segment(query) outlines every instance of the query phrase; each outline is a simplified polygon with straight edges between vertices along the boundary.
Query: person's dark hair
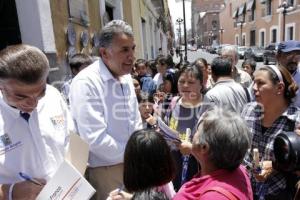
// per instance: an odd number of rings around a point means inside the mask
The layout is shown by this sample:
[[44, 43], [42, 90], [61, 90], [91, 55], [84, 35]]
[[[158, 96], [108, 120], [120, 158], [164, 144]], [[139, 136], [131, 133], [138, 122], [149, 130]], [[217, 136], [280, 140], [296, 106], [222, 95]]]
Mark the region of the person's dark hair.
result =
[[21, 82], [28, 84], [33, 84], [47, 77], [50, 68], [48, 60], [45, 54], [39, 49], [35, 47], [27, 45], [21, 44], [19, 45], [15, 45], [9, 46], [4, 49], [0, 52], [0, 79], [15, 79]]
[[135, 66], [137, 69], [138, 65], [143, 64], [146, 66], [147, 66], [147, 63], [145, 59], [137, 59], [135, 63]]
[[242, 63], [242, 67], [246, 65], [249, 65], [251, 67], [252, 71], [255, 71], [256, 69], [256, 61], [252, 59], [247, 59]]
[[232, 70], [232, 65], [230, 59], [219, 57], [215, 57], [217, 58], [214, 58], [211, 64], [211, 73], [216, 76], [218, 77], [221, 76], [231, 76]]
[[171, 154], [170, 149], [168, 145], [163, 137], [160, 133], [150, 129], [142, 129], [134, 132], [129, 139], [125, 148], [124, 161], [124, 166], [123, 179], [125, 187], [129, 192], [135, 192], [144, 190], [148, 188], [160, 186], [165, 184], [169, 182], [174, 178], [175, 174], [175, 164]]
[[169, 68], [173, 68], [175, 64], [173, 60], [173, 59], [172, 55], [168, 54], [167, 57], [167, 61], [166, 59], [168, 67]]
[[182, 74], [185, 73], [190, 74], [198, 80], [199, 80], [201, 85], [203, 85], [203, 74], [201, 70], [199, 70], [199, 68], [197, 66], [193, 65], [184, 65], [180, 70], [178, 74], [178, 80]]
[[140, 86], [142, 85], [140, 79], [137, 75], [131, 75], [132, 79], [133, 79], [137, 80]]
[[174, 66], [174, 64], [172, 56], [169, 55], [167, 56], [160, 55], [159, 57], [158, 55], [157, 62], [164, 65], [167, 65], [167, 68], [173, 68]]
[[157, 72], [156, 64], [157, 64], [156, 60], [150, 60], [146, 62], [146, 66], [150, 68], [152, 72], [151, 77], [152, 75], [152, 79], [154, 77]]
[[104, 47], [105, 48], [109, 47], [112, 43], [113, 38], [117, 35], [123, 33], [130, 37], [133, 37], [133, 33], [132, 28], [128, 23], [121, 20], [113, 20], [106, 24], [100, 33], [99, 38], [100, 47]]
[[207, 68], [206, 69], [208, 68], [208, 64], [206, 59], [202, 58], [197, 58], [199, 59], [196, 59], [192, 65], [194, 65], [198, 67], [200, 69], [198, 70], [203, 70], [203, 68]]
[[131, 199], [132, 200], [169, 200], [169, 199], [166, 195], [165, 193], [157, 191], [155, 188], [151, 188], [149, 189], [137, 192], [136, 191]]
[[201, 117], [199, 124], [198, 130], [199, 136], [198, 140], [194, 140], [194, 145], [200, 146], [205, 144], [209, 150], [208, 155], [209, 159], [217, 169], [221, 169], [232, 170], [236, 169], [242, 162], [247, 151], [250, 146], [250, 133], [248, 128], [244, 120], [235, 112], [221, 108], [216, 107], [204, 113]]
[[147, 102], [154, 103], [154, 100], [153, 95], [149, 95], [148, 93], [142, 92], [141, 92], [140, 96], [137, 97], [138, 103], [143, 103]]
[[[294, 97], [296, 97], [296, 93], [298, 89], [299, 88], [289, 72], [285, 67], [280, 66], [276, 66], [280, 72], [282, 76], [285, 87], [284, 90], [284, 96], [286, 100], [290, 103], [292, 102]], [[267, 66], [264, 66], [260, 68], [257, 70], [267, 71], [269, 71], [268, 72], [270, 76], [270, 80], [271, 80], [273, 84], [275, 84], [279, 82], [279, 78], [275, 72], [274, 70]]]
[[171, 94], [172, 92], [172, 94], [176, 94], [178, 93], [177, 82], [178, 81], [177, 78], [176, 74], [171, 72], [167, 72], [164, 76], [163, 74], [163, 81], [170, 81], [170, 82], [172, 86]]
[[73, 55], [70, 60], [69, 63], [71, 69], [74, 69], [78, 71], [80, 68], [85, 67], [91, 64], [92, 64], [93, 60], [91, 56], [81, 53], [76, 53], [78, 54]]
[[182, 62], [178, 62], [175, 66], [175, 69], [180, 70], [183, 66]]

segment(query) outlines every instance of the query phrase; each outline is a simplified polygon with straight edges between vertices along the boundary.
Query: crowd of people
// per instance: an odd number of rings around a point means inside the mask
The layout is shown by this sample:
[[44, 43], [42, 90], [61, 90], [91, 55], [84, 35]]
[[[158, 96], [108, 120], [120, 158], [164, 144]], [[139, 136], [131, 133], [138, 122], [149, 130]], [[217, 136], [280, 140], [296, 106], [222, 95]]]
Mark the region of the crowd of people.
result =
[[[10, 46], [0, 51], [0, 200], [35, 199], [46, 183], [53, 175], [63, 161], [69, 145], [69, 132], [77, 132], [89, 146], [89, 157], [85, 177], [96, 190], [94, 200], [143, 199], [208, 200], [212, 199], [223, 200], [278, 200], [283, 199], [292, 200], [298, 192], [297, 183], [300, 179], [296, 172], [283, 172], [273, 166], [274, 158], [273, 141], [278, 134], [290, 131], [298, 132], [300, 119], [300, 92], [298, 92], [300, 59], [300, 41], [285, 41], [278, 46], [277, 65], [266, 65], [257, 69], [255, 61], [245, 59], [241, 69], [236, 66], [238, 61], [237, 49], [233, 46], [225, 46], [220, 55], [209, 64], [203, 57], [191, 62], [174, 63], [172, 55], [158, 55], [155, 60], [135, 59], [135, 44], [132, 29], [125, 21], [113, 20], [104, 27], [99, 36], [100, 45], [99, 50], [100, 57], [96, 59], [84, 54], [76, 54], [69, 61], [73, 78], [65, 82], [60, 92], [46, 83], [49, 70], [49, 63], [44, 53], [34, 47], [23, 44]], [[19, 172], [26, 172], [42, 184], [38, 185], [26, 180], [19, 179]], [[177, 138], [173, 140], [159, 124], [165, 124]]]

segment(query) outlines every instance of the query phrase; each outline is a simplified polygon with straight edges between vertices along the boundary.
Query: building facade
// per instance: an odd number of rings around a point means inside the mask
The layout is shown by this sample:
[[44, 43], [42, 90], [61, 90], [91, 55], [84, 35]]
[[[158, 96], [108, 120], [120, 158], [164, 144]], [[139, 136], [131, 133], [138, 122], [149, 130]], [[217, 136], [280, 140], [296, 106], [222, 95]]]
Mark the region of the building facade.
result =
[[[300, 40], [300, 0], [291, 0], [285, 1], [287, 4], [284, 4], [283, 0], [226, 0], [224, 8], [220, 13], [220, 23], [224, 30], [223, 33], [223, 43], [240, 45], [245, 46], [252, 46], [265, 47], [271, 43], [278, 43], [284, 40]], [[286, 5], [285, 8], [282, 6]]]
[[215, 45], [220, 43], [220, 33], [219, 35], [220, 26], [219, 13], [223, 8], [224, 0], [192, 0], [191, 13], [192, 11], [192, 37], [195, 42], [198, 46], [202, 46]]
[[4, 48], [8, 45], [21, 43], [33, 45], [41, 49], [47, 56], [50, 62], [51, 67], [48, 82], [59, 88], [65, 78], [70, 76], [70, 70], [68, 66], [68, 59], [73, 55], [80, 52], [95, 56], [99, 56], [98, 50], [99, 44], [99, 33], [105, 24], [114, 19], [122, 19], [130, 24], [133, 28], [136, 45], [136, 58], [154, 59], [158, 53], [163, 53], [167, 54], [172, 35], [169, 24], [171, 24], [166, 0], [88, 0], [29, 0], [25, 1], [21, 0], [1, 0], [0, 7], [0, 49]]

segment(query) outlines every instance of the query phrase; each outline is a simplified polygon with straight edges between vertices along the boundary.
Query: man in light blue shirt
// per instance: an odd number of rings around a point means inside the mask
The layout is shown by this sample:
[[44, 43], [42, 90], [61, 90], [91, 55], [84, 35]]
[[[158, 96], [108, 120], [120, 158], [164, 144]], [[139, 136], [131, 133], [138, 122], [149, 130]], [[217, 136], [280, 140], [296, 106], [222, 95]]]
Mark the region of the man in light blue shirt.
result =
[[231, 61], [226, 58], [217, 57], [213, 60], [211, 65], [212, 77], [215, 83], [213, 87], [206, 93], [203, 99], [203, 105], [200, 112], [201, 114], [212, 107], [216, 106], [228, 109], [238, 113], [242, 113], [241, 112], [245, 104], [248, 102], [246, 90], [240, 83], [235, 82], [231, 75], [232, 71]]
[[130, 74], [135, 60], [134, 54], [135, 50], [135, 46], [132, 29], [126, 22], [119, 20], [113, 20], [105, 26], [100, 34], [100, 52], [101, 58], [80, 72], [72, 81], [70, 93], [70, 102], [71, 110], [80, 136], [90, 145], [89, 164], [89, 181], [97, 189], [95, 199], [100, 200], [105, 199], [110, 191], [118, 187], [122, 184], [123, 176], [123, 158], [125, 146], [132, 132], [142, 128], [142, 121], [139, 112], [134, 88]]

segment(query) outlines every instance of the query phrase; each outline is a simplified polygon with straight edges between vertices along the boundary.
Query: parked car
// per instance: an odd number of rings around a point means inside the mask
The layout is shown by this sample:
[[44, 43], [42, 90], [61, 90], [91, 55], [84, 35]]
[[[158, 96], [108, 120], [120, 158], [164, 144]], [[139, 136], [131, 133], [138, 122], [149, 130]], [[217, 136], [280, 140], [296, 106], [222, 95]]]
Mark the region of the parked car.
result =
[[276, 64], [277, 60], [276, 62], [276, 56], [278, 45], [279, 44], [272, 43], [268, 45], [265, 49], [263, 56], [263, 62], [266, 66], [267, 65], [271, 62]]
[[212, 46], [207, 46], [207, 52], [211, 54], [216, 54], [217, 52], [216, 53], [216, 48]]
[[237, 51], [238, 49], [238, 54], [240, 59], [244, 58], [244, 55], [246, 48], [245, 46], [238, 46]]
[[259, 47], [253, 46], [248, 48], [247, 48], [244, 54], [244, 60], [248, 59], [252, 59], [256, 61], [263, 61], [263, 57], [264, 49]]
[[197, 47], [195, 46], [193, 46], [189, 44], [188, 45], [187, 49], [190, 51], [197, 51]]
[[221, 44], [223, 45], [219, 45], [216, 51], [218, 55], [221, 55], [222, 51], [222, 48], [226, 46], [230, 46], [230, 44]]

